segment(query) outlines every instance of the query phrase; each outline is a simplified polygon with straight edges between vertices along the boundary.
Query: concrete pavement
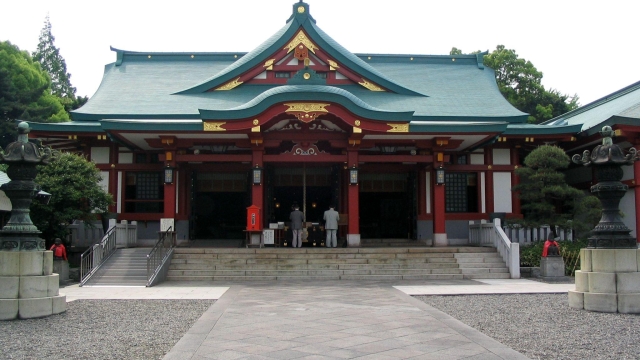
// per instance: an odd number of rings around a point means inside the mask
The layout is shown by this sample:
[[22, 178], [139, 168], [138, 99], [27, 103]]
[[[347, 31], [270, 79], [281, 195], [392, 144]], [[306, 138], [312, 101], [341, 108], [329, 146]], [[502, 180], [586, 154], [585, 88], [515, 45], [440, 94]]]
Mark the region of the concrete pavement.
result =
[[527, 359], [523, 355], [503, 345], [444, 313], [410, 296], [418, 295], [495, 294], [526, 293], [564, 293], [574, 288], [575, 284], [549, 284], [522, 279], [510, 280], [397, 281], [393, 282], [327, 281], [309, 282], [238, 282], [234, 283], [200, 282], [166, 282], [153, 288], [135, 287], [124, 288], [110, 287], [79, 288], [76, 284], [59, 290], [71, 301], [78, 299], [218, 299], [191, 328], [164, 358], [167, 359], [378, 359]]

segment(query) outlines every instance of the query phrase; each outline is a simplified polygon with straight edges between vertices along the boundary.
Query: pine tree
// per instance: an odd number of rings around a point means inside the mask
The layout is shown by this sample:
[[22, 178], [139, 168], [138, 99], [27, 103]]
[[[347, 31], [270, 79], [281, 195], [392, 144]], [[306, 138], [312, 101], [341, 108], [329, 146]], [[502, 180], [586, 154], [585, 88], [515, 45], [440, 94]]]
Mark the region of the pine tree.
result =
[[42, 29], [39, 37], [39, 41], [37, 49], [33, 54], [33, 59], [41, 64], [42, 69], [46, 71], [50, 76], [51, 80], [51, 89], [53, 94], [61, 99], [68, 112], [71, 108], [76, 99], [76, 90], [71, 84], [70, 80], [71, 76], [67, 71], [66, 63], [59, 50], [54, 44], [55, 38], [52, 34], [52, 28], [48, 14], [45, 19], [45, 23]]

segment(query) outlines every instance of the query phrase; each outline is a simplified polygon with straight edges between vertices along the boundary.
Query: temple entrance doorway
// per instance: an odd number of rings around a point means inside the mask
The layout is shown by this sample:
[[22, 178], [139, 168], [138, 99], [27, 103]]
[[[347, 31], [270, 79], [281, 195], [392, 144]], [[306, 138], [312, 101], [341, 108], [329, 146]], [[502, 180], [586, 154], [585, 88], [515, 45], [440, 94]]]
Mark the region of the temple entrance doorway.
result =
[[268, 210], [268, 218], [270, 223], [281, 222], [288, 223], [292, 206], [297, 205], [304, 214], [307, 222], [322, 223], [324, 212], [332, 203], [337, 206], [336, 201], [339, 190], [336, 175], [331, 166], [310, 166], [303, 163], [297, 166], [273, 167], [269, 169], [267, 195], [265, 199], [269, 202], [266, 206]]
[[243, 231], [246, 225], [246, 209], [249, 205], [248, 176], [246, 172], [240, 173], [197, 172], [192, 173], [191, 226], [191, 238], [197, 240], [207, 239], [214, 240], [245, 239]]
[[406, 173], [362, 173], [360, 177], [360, 187], [359, 202], [361, 239], [380, 239], [389, 238], [407, 239], [413, 237], [415, 207], [413, 179]]

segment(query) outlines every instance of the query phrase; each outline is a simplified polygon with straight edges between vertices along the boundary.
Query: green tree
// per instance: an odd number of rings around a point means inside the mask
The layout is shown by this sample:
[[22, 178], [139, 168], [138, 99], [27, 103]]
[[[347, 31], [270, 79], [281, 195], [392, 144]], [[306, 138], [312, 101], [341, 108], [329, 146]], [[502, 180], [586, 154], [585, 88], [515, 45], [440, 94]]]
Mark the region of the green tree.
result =
[[70, 80], [71, 76], [67, 71], [66, 63], [59, 50], [54, 44], [55, 38], [52, 33], [52, 28], [48, 14], [45, 19], [45, 22], [40, 34], [37, 49], [32, 55], [34, 60], [38, 62], [41, 66], [49, 75], [51, 79], [51, 87], [52, 93], [62, 99], [65, 104], [70, 106], [75, 100], [76, 89], [71, 84]]
[[[513, 106], [522, 111], [530, 114], [528, 122], [533, 123], [539, 123], [570, 111], [579, 106], [579, 99], [577, 95], [569, 96], [554, 89], [546, 90], [542, 83], [543, 73], [536, 68], [530, 61], [519, 57], [515, 50], [506, 49], [504, 45], [498, 45], [495, 50], [484, 57], [484, 65], [495, 70], [498, 87], [502, 94]], [[453, 47], [450, 53], [452, 55], [462, 54], [461, 50]]]
[[54, 122], [69, 121], [69, 116], [59, 99], [50, 92], [50, 78], [31, 57], [26, 51], [22, 51], [16, 46], [7, 41], [0, 42], [0, 146], [5, 147], [9, 143], [15, 140], [16, 128], [15, 119]]
[[520, 183], [512, 189], [518, 191], [522, 204], [522, 211], [525, 218], [520, 223], [527, 227], [538, 227], [544, 225], [550, 226], [554, 236], [557, 236], [556, 228], [572, 228], [580, 232], [591, 230], [599, 220], [600, 214], [600, 202], [596, 197], [585, 195], [582, 191], [567, 185], [564, 174], [560, 171], [569, 167], [570, 157], [560, 147], [549, 145], [543, 145], [532, 151], [524, 160], [524, 166], [515, 171], [520, 178]]
[[66, 227], [75, 220], [81, 220], [88, 224], [96, 220], [96, 214], [106, 212], [113, 201], [111, 195], [103, 190], [99, 184], [101, 180], [100, 172], [93, 163], [81, 156], [70, 153], [61, 153], [47, 165], [41, 165], [35, 182], [41, 186], [43, 190], [51, 194], [51, 198], [48, 204], [33, 202], [31, 209], [31, 216], [34, 223], [42, 233], [42, 237], [49, 242], [56, 237], [64, 238], [66, 234]]

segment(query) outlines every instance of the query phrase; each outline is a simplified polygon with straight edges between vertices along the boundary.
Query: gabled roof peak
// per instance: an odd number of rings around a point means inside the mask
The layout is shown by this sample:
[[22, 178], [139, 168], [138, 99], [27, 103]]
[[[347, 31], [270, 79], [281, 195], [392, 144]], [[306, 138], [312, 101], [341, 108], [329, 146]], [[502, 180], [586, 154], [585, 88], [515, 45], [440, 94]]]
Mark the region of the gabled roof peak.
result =
[[293, 9], [292, 14], [287, 21], [287, 24], [294, 19], [298, 20], [302, 24], [308, 19], [315, 24], [316, 22], [310, 14], [309, 9], [309, 5], [301, 0], [298, 2], [293, 4]]

